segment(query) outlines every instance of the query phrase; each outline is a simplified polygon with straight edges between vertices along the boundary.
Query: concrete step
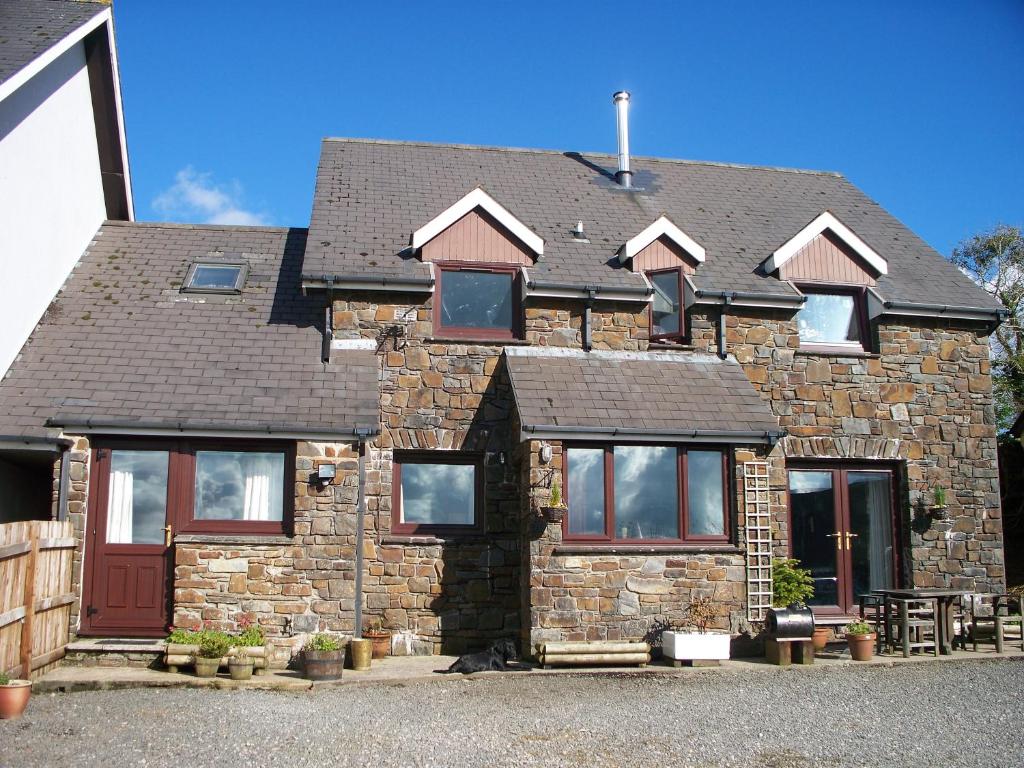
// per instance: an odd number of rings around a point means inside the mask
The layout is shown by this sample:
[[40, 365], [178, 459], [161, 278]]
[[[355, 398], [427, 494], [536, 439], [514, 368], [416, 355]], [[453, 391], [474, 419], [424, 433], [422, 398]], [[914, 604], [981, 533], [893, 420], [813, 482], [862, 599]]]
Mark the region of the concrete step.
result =
[[161, 667], [166, 644], [163, 639], [133, 638], [81, 638], [67, 645], [64, 666], [154, 668]]

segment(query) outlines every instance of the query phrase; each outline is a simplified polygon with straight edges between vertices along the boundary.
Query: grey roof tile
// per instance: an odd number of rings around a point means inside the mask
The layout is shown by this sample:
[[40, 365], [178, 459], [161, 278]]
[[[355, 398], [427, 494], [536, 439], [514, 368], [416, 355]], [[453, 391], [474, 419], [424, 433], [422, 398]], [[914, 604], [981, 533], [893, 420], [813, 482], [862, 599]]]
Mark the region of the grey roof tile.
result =
[[[830, 210], [889, 262], [889, 274], [880, 278], [878, 289], [886, 300], [993, 307], [992, 300], [931, 247], [839, 174], [647, 158], [633, 158], [637, 192], [625, 192], [612, 181], [616, 158], [608, 155], [327, 138], [322, 147], [303, 274], [313, 278], [325, 275], [408, 277], [428, 277], [427, 267], [408, 253], [411, 233], [479, 185], [545, 241], [544, 257], [529, 271], [534, 280], [615, 287], [643, 285], [638, 276], [618, 265], [616, 251], [663, 213], [707, 250], [707, 258], [694, 279], [698, 288], [792, 294], [789, 285], [757, 271], [764, 259], [824, 210]], [[589, 244], [572, 240], [571, 228], [582, 219]]]
[[0, 4], [0, 83], [4, 82], [36, 58], [83, 24], [109, 7], [101, 3], [69, 0], [3, 0]]
[[526, 432], [542, 427], [618, 429], [681, 433], [694, 430], [726, 432], [780, 432], [779, 423], [736, 362], [694, 353], [629, 353], [526, 347], [505, 349], [506, 360], [521, 423]]
[[[201, 426], [346, 433], [357, 427], [378, 427], [378, 368], [373, 350], [336, 350], [329, 365], [320, 362], [323, 299], [302, 296], [299, 286], [299, 272], [306, 230], [108, 222], [102, 227], [0, 384], [0, 436], [46, 437], [55, 432], [44, 427], [47, 420], [90, 418], [97, 422], [128, 421], [140, 424], [161, 421], [197, 428]], [[249, 275], [241, 295], [183, 294], [179, 289], [192, 259], [229, 252], [249, 263]]]

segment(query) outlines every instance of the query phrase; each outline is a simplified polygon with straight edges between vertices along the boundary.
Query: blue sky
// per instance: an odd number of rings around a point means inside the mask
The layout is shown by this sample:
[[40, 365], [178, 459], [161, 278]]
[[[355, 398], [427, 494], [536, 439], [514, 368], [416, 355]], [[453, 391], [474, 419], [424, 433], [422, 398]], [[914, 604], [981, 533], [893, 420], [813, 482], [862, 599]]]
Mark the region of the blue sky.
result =
[[615, 152], [613, 90], [632, 91], [631, 140], [635, 154], [841, 171], [945, 255], [963, 238], [999, 223], [1024, 224], [1024, 2], [1017, 0], [963, 2], [665, 3], [590, 2], [504, 3], [192, 2], [119, 2], [115, 7], [125, 112], [138, 218], [142, 220], [221, 221], [306, 226], [308, 219], [320, 139], [327, 135]]

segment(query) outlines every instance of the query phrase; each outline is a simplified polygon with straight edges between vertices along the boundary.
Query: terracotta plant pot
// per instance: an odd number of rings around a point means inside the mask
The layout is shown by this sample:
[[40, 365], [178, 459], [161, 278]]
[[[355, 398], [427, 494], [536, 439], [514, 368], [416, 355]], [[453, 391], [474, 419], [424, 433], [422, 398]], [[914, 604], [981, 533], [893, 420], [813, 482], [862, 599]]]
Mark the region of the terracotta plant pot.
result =
[[382, 659], [386, 657], [390, 654], [391, 646], [391, 633], [384, 631], [363, 631], [363, 637], [372, 641], [372, 659]]
[[558, 507], [546, 506], [541, 508], [541, 513], [544, 520], [550, 524], [561, 524], [562, 521], [566, 512], [566, 507]]
[[872, 632], [864, 635], [853, 635], [847, 634], [846, 637], [853, 661], [870, 661], [873, 657], [874, 646], [876, 638], [876, 634]]
[[27, 680], [16, 680], [11, 680], [7, 685], [0, 686], [0, 719], [12, 719], [20, 717], [27, 706], [31, 692], [31, 682]]
[[349, 643], [349, 656], [351, 663], [351, 668], [355, 671], [364, 671], [369, 670], [371, 666], [372, 650], [372, 641], [366, 638], [353, 638]]
[[815, 627], [812, 636], [812, 640], [815, 651], [818, 652], [825, 649], [832, 633], [829, 627]]
[[312, 680], [332, 680], [341, 679], [345, 660], [345, 648], [334, 651], [303, 651], [303, 658], [305, 669], [305, 676]]
[[213, 658], [209, 658], [196, 656], [194, 662], [195, 673], [197, 677], [207, 678], [211, 678], [215, 677], [222, 661], [221, 657]]
[[251, 658], [245, 661], [237, 661], [232, 657], [228, 665], [230, 676], [232, 680], [249, 680], [252, 676], [254, 667], [254, 663]]

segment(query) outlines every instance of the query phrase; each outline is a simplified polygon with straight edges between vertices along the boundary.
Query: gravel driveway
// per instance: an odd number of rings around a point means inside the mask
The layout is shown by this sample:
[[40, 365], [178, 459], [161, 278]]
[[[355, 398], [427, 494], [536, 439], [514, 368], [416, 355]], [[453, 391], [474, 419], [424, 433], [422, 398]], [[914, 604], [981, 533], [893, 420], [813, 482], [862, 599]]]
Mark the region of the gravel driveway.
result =
[[1024, 659], [862, 667], [701, 671], [681, 677], [544, 676], [480, 679], [441, 678], [436, 682], [386, 686], [337, 688], [297, 694], [250, 691], [140, 690], [35, 696], [21, 721], [0, 721], [0, 763], [4, 766], [215, 766], [225, 768], [269, 765], [398, 767], [403, 766], [765, 766], [783, 768], [810, 766], [1019, 766], [1024, 764]]

